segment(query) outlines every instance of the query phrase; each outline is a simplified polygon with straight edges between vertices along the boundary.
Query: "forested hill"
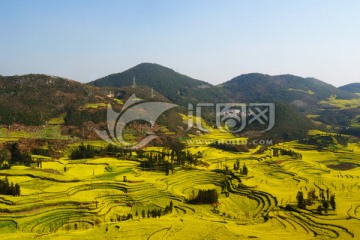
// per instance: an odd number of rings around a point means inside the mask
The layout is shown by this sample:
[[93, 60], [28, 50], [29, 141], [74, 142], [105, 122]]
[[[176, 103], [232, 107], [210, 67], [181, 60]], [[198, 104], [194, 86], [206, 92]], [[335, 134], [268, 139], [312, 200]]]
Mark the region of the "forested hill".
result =
[[352, 84], [348, 84], [340, 87], [338, 88], [340, 89], [347, 92], [354, 93], [360, 93], [360, 83], [350, 83]]
[[69, 108], [76, 108], [82, 105], [93, 102], [100, 102], [105, 98], [108, 91], [107, 89], [101, 89], [74, 81], [58, 77], [39, 74], [29, 74], [31, 75], [0, 77], [0, 94], [1, 98], [0, 105], [0, 124], [7, 124], [18, 123], [28, 125], [40, 125], [45, 123], [46, 121], [63, 113]]
[[194, 79], [185, 75], [178, 73], [171, 69], [157, 64], [149, 63], [142, 63], [123, 72], [109, 75], [89, 83], [92, 85], [102, 87], [106, 86], [111, 87], [121, 87], [133, 85], [135, 79], [136, 85], [143, 85], [152, 88], [172, 101], [181, 105], [186, 105], [188, 101], [195, 102], [214, 102], [225, 101], [226, 98], [220, 89], [206, 82]]
[[[346, 129], [350, 126], [357, 129], [359, 121], [357, 117], [359, 113], [357, 107], [360, 101], [357, 91], [358, 84], [351, 84], [338, 88], [314, 78], [304, 78], [292, 75], [283, 75], [273, 76], [257, 73], [243, 74], [217, 86], [178, 73], [171, 69], [157, 64], [143, 63], [121, 73], [113, 74], [90, 83], [85, 84], [59, 77], [37, 74], [32, 74], [20, 76], [0, 76], [0, 125], [9, 125], [16, 123], [27, 125], [40, 125], [45, 124], [51, 119], [61, 116], [65, 125], [72, 126], [82, 129], [83, 123], [106, 124], [106, 107], [109, 102], [115, 103], [118, 112], [122, 105], [132, 93], [136, 92], [149, 100], [162, 100], [175, 103], [185, 107], [169, 111], [166, 116], [159, 119], [162, 125], [173, 131], [177, 131], [178, 127], [184, 128], [179, 112], [186, 114], [187, 103], [215, 103], [219, 102], [232, 103], [272, 102], [277, 104], [278, 118], [277, 124], [272, 132], [272, 136], [281, 139], [298, 139], [305, 135], [307, 129], [314, 127], [311, 121], [305, 117], [310, 116], [317, 125], [321, 124], [325, 127], [331, 126], [339, 130]], [[210, 124], [214, 124], [214, 112], [205, 109], [201, 116]], [[135, 76], [135, 89], [133, 81]]]
[[249, 102], [276, 102], [291, 103], [294, 101], [302, 101], [308, 104], [314, 104], [331, 96], [336, 95], [338, 99], [349, 99], [357, 97], [353, 93], [346, 92], [331, 85], [314, 78], [304, 78], [292, 75], [284, 75], [272, 76], [264, 74], [254, 73], [237, 76], [221, 85], [226, 91], [231, 98]]

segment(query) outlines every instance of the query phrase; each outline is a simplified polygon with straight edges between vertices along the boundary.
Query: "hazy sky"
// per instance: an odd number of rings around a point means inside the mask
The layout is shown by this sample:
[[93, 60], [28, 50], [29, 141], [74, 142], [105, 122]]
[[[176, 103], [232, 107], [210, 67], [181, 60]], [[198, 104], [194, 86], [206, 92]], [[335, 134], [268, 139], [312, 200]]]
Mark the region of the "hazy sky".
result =
[[276, 0], [270, 1], [184, 0], [169, 0], [165, 1], [143, 0], [120, 1], [100, 0], [96, 1], [86, 0], [57, 1], [43, 0], [0, 0], [0, 75], [7, 75], [34, 73], [42, 73], [66, 77], [80, 81], [87, 82], [109, 74], [123, 71], [142, 62], [153, 62], [169, 67], [183, 74], [215, 84], [221, 83], [243, 73], [256, 72], [271, 74], [292, 74], [304, 77], [314, 77], [337, 86], [352, 82], [360, 82], [360, 1], [315, 1], [295, 1]]

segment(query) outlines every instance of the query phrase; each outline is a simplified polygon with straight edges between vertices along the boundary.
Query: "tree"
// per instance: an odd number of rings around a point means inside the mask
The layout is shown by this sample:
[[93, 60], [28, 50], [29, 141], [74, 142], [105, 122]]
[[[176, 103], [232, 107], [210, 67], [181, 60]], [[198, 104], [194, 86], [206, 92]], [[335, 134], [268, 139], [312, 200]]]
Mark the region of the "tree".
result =
[[172, 213], [173, 209], [173, 203], [174, 202], [170, 201], [170, 206], [169, 204], [170, 208], [170, 213]]
[[2, 148], [4, 149], [0, 150], [0, 169], [10, 169], [11, 165], [10, 167], [9, 161], [10, 157], [9, 158], [8, 150], [6, 148]]
[[335, 211], [336, 209], [335, 194], [332, 194], [330, 198], [330, 204], [333, 210]]
[[306, 205], [305, 200], [303, 194], [303, 192], [302, 191], [298, 191], [296, 198], [298, 203], [298, 207], [304, 209], [306, 208]]
[[15, 186], [15, 196], [20, 196], [20, 187], [18, 183], [16, 183]]
[[1, 149], [0, 154], [0, 163], [6, 160], [9, 160], [9, 156], [8, 152], [6, 148], [2, 148], [4, 149]]
[[15, 143], [10, 146], [11, 158], [11, 162], [19, 162], [21, 158], [21, 154], [22, 155], [20, 150], [19, 147], [18, 143]]
[[18, 143], [14, 143], [9, 146], [10, 150], [11, 158], [10, 156], [11, 163], [16, 163], [23, 164], [26, 166], [30, 166], [31, 162], [32, 164], [32, 159], [30, 154], [26, 153], [22, 153], [19, 147]]
[[142, 210], [141, 215], [142, 213], [142, 215], [143, 220], [146, 216], [145, 210]]
[[248, 169], [246, 165], [244, 163], [242, 173], [243, 175], [247, 175], [248, 173]]
[[19, 196], [20, 194], [20, 187], [16, 182], [15, 186], [13, 182], [9, 182], [7, 177], [6, 176], [4, 180], [0, 179], [0, 194], [7, 195]]
[[321, 205], [319, 205], [317, 209], [317, 213], [320, 214], [322, 214], [322, 211], [323, 209]]
[[327, 200], [323, 200], [322, 205], [324, 209], [325, 213], [326, 215], [329, 207], [329, 202]]
[[70, 159], [78, 159], [93, 158], [95, 155], [95, 149], [91, 146], [89, 145], [85, 146], [82, 142], [80, 146], [78, 146], [75, 150], [74, 149], [70, 155]]
[[217, 203], [218, 201], [218, 194], [216, 190], [217, 189], [210, 189], [208, 190], [199, 190], [198, 194], [195, 198], [190, 200], [189, 202], [195, 204], [210, 204]]
[[176, 139], [174, 139], [170, 141], [169, 144], [169, 148], [174, 151], [176, 152], [180, 152], [181, 151], [185, 148], [185, 144]]
[[170, 164], [171, 163], [167, 162], [164, 164], [165, 172], [166, 176], [168, 176], [170, 171]]

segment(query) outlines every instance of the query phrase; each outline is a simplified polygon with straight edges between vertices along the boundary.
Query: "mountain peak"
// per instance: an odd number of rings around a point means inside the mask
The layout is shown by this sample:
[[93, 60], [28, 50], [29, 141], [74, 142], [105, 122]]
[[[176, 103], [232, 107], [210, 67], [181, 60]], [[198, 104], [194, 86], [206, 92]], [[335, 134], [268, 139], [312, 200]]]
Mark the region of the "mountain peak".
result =
[[180, 102], [183, 97], [188, 97], [198, 101], [200, 96], [203, 101], [206, 97], [206, 100], [212, 99], [217, 93], [214, 86], [206, 82], [191, 78], [191, 77], [181, 74], [167, 67], [154, 63], [142, 63], [123, 72], [112, 74], [89, 83], [89, 84], [101, 87], [122, 87], [136, 85], [146, 86], [153, 89], [176, 103], [181, 104]]

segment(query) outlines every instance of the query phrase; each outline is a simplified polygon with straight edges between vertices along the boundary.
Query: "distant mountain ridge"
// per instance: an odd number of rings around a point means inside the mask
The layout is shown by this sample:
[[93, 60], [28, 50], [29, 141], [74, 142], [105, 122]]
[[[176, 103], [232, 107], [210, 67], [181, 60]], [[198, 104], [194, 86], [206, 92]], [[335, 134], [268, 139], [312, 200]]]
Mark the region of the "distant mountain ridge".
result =
[[278, 102], [291, 103], [295, 101], [302, 101], [309, 104], [314, 104], [331, 96], [334, 95], [341, 99], [350, 99], [356, 97], [356, 95], [341, 90], [331, 85], [314, 78], [304, 78], [292, 75], [282, 75], [272, 76], [264, 74], [254, 73], [244, 74], [234, 78], [229, 81], [222, 84], [221, 85], [226, 91], [229, 96], [234, 99], [249, 102], [253, 101], [258, 102]]
[[[52, 118], [64, 116], [65, 126], [76, 126], [78, 132], [77, 136], [81, 136], [81, 128], [87, 124], [89, 130], [95, 126], [90, 124], [105, 124], [106, 118], [106, 103], [115, 103], [119, 113], [122, 105], [133, 91], [143, 95], [149, 101], [164, 100], [183, 106], [167, 113], [160, 119], [161, 125], [173, 131], [184, 128], [181, 117], [178, 113], [186, 114], [188, 103], [238, 103], [271, 102], [276, 103], [277, 119], [274, 129], [267, 133], [277, 139], [298, 139], [305, 135], [308, 129], [314, 128], [313, 122], [304, 115], [309, 114], [319, 125], [319, 121], [329, 126], [344, 128], [348, 127], [350, 123], [357, 127], [354, 116], [349, 114], [350, 110], [342, 110], [330, 105], [329, 98], [339, 100], [359, 99], [358, 95], [352, 92], [358, 84], [338, 88], [314, 78], [304, 78], [288, 74], [275, 76], [257, 73], [244, 74], [216, 86], [178, 73], [171, 69], [157, 64], [147, 63], [142, 63], [121, 73], [112, 74], [86, 84], [58, 77], [39, 74], [32, 74], [20, 76], [0, 76], [0, 124], [9, 125], [16, 123], [28, 125], [42, 125]], [[209, 124], [214, 124], [214, 110], [203, 108], [202, 116]], [[132, 88], [135, 83], [136, 88]]]
[[344, 91], [331, 85], [314, 78], [304, 78], [288, 74], [273, 76], [257, 73], [242, 74], [224, 83], [214, 86], [206, 82], [194, 79], [185, 75], [178, 73], [171, 69], [158, 64], [148, 63], [142, 63], [123, 72], [109, 75], [91, 82], [89, 84], [100, 87], [122, 87], [132, 85], [134, 77], [136, 84], [146, 86], [152, 88], [172, 101], [185, 106], [189, 101], [198, 102], [219, 102], [234, 101], [257, 102], [283, 102], [289, 104], [295, 101], [301, 101], [305, 103], [313, 105], [320, 101], [335, 95], [340, 99], [349, 99], [357, 97], [353, 92]]
[[345, 85], [338, 88], [340, 89], [347, 92], [354, 93], [360, 93], [360, 83], [352, 83]]

